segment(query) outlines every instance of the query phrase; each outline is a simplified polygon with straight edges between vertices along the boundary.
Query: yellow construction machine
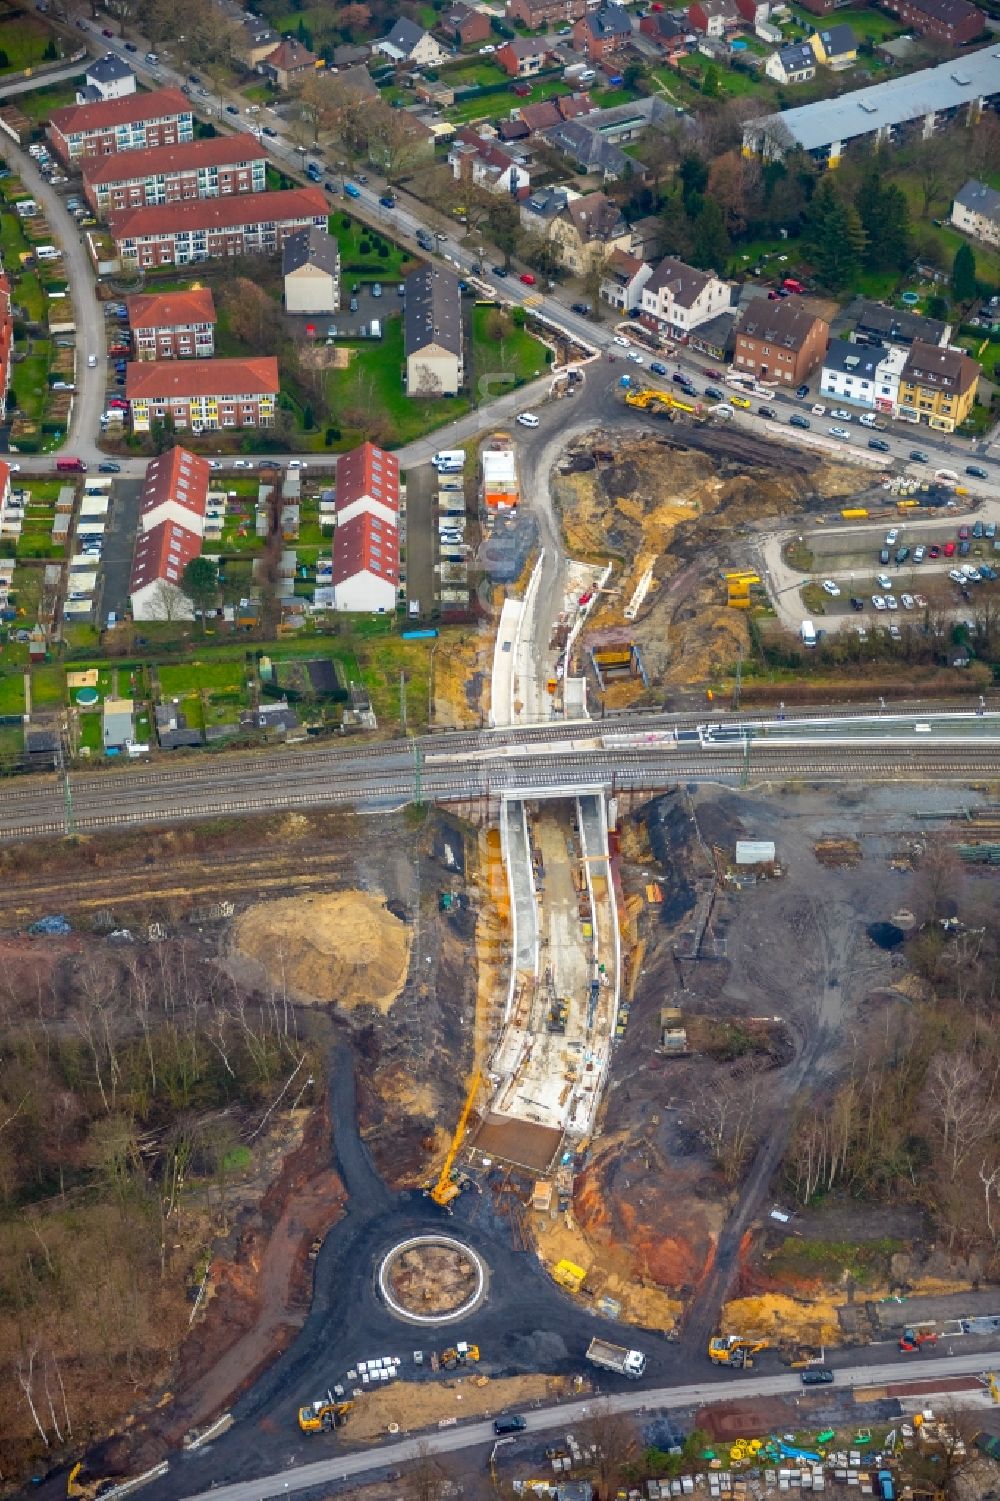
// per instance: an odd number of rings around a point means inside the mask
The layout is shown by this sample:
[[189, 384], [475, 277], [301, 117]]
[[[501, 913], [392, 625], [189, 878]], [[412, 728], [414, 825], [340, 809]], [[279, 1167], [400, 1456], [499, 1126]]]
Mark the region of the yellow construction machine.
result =
[[675, 403], [670, 393], [648, 388], [626, 389], [625, 396], [625, 403], [631, 407], [650, 412], [653, 415], [665, 415], [669, 417]]
[[122, 1482], [127, 1477], [91, 1477], [86, 1474], [83, 1462], [78, 1462], [70, 1471], [67, 1481], [67, 1496], [75, 1501], [95, 1501], [95, 1499]]
[[709, 1340], [708, 1351], [709, 1359], [715, 1364], [739, 1368], [752, 1366], [755, 1355], [768, 1347], [767, 1341], [751, 1336], [733, 1335], [716, 1336]]
[[328, 1392], [326, 1399], [312, 1402], [298, 1409], [298, 1423], [301, 1431], [305, 1433], [329, 1432], [345, 1424], [354, 1404], [350, 1401], [335, 1401]]
[[448, 1151], [436, 1181], [426, 1186], [424, 1191], [436, 1204], [450, 1212], [450, 1205], [461, 1192], [461, 1185], [452, 1178], [454, 1163], [462, 1144], [465, 1132], [482, 1080], [482, 1074], [477, 1067], [472, 1075], [463, 1107]]
[[455, 1346], [442, 1351], [439, 1357], [439, 1364], [442, 1369], [449, 1370], [465, 1364], [477, 1364], [480, 1359], [480, 1351], [477, 1345], [459, 1341]]

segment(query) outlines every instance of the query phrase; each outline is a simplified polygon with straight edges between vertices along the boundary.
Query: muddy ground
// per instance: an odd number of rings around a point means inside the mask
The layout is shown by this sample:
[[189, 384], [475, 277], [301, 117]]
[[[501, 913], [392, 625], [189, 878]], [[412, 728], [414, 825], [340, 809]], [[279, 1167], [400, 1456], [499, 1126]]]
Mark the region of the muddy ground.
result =
[[[870, 1211], [831, 1202], [806, 1212], [792, 1202], [779, 1177], [769, 1198], [767, 1186], [738, 1243], [735, 1267], [712, 1309], [714, 1265], [722, 1229], [741, 1208], [754, 1141], [776, 1143], [775, 1168], [793, 1115], [843, 1067], [868, 1034], [892, 1025], [911, 1006], [902, 981], [906, 959], [877, 949], [865, 933], [869, 921], [909, 905], [915, 877], [896, 868], [899, 847], [919, 834], [911, 790], [887, 788], [828, 790], [799, 786], [774, 793], [679, 789], [636, 811], [622, 828], [623, 885], [637, 918], [638, 961], [629, 1026], [617, 1048], [601, 1126], [575, 1184], [572, 1205], [580, 1260], [648, 1288], [659, 1287], [683, 1307], [699, 1292], [699, 1322], [735, 1327], [752, 1317], [767, 1323], [776, 1293], [791, 1295], [779, 1309], [784, 1337], [839, 1339], [837, 1305], [888, 1290], [904, 1266], [913, 1287], [931, 1292], [941, 1277], [954, 1288], [968, 1287], [975, 1271], [960, 1255], [941, 1252], [922, 1213], [904, 1202]], [[731, 863], [736, 837], [774, 839], [781, 875], [740, 891], [717, 884], [718, 862]], [[683, 1009], [691, 1056], [671, 1059], [659, 1052], [659, 1010], [666, 1004]], [[728, 1172], [712, 1142], [721, 1127], [742, 1124], [747, 1134], [746, 1162]], [[856, 839], [860, 856], [855, 863], [831, 868], [819, 859], [824, 839]], [[843, 1276], [837, 1249], [852, 1241], [866, 1246], [853, 1279]], [[724, 1297], [756, 1299], [754, 1305], [734, 1303], [732, 1320], [721, 1310]], [[920, 800], [924, 809], [953, 795], [928, 790]], [[785, 1227], [767, 1217], [775, 1204], [792, 1216]], [[699, 958], [685, 957], [704, 922]], [[655, 884], [663, 900], [649, 902], [646, 889]]]

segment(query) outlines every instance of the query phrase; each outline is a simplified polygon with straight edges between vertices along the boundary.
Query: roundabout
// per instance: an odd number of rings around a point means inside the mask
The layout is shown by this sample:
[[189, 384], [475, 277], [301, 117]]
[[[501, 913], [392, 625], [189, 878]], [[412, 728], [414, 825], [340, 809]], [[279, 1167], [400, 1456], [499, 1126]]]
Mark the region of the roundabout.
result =
[[467, 1316], [478, 1308], [486, 1296], [489, 1278], [487, 1264], [468, 1244], [448, 1235], [429, 1233], [408, 1238], [390, 1249], [381, 1262], [378, 1273], [379, 1292], [388, 1310], [399, 1319], [425, 1327], [443, 1325]]

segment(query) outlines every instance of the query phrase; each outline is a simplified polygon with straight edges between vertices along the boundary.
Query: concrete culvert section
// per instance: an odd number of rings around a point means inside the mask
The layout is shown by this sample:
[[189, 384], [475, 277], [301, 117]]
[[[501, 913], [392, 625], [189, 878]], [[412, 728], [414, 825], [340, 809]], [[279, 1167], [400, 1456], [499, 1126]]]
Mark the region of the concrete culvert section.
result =
[[285, 898], [252, 906], [237, 919], [234, 931], [234, 946], [239, 956], [255, 962], [278, 988], [286, 985], [294, 999], [308, 1003], [334, 1003], [341, 1007], [372, 1006], [385, 1013], [406, 985], [411, 945], [411, 930], [387, 909], [382, 899], [366, 892], [346, 891], [335, 893]]
[[389, 1310], [398, 1317], [416, 1324], [431, 1326], [451, 1322], [472, 1313], [484, 1299], [488, 1284], [487, 1268], [481, 1257], [462, 1242], [450, 1236], [427, 1235], [406, 1240], [392, 1249], [383, 1260], [378, 1275], [379, 1290]]

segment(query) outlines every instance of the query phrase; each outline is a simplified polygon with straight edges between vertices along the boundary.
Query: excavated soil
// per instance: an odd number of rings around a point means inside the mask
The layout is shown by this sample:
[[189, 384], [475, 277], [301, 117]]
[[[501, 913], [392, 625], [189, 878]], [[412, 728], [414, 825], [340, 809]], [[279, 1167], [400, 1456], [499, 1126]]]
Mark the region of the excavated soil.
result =
[[272, 985], [304, 1003], [332, 1003], [347, 1010], [368, 1005], [385, 1014], [405, 987], [412, 939], [407, 926], [388, 911], [382, 899], [366, 892], [351, 891], [284, 899], [251, 906], [235, 923], [233, 945], [240, 955], [261, 965]]
[[443, 1314], [462, 1307], [474, 1295], [477, 1284], [477, 1270], [474, 1264], [455, 1247], [431, 1244], [412, 1247], [400, 1253], [390, 1264], [388, 1279], [393, 1296], [402, 1307], [415, 1314]]
[[350, 1415], [348, 1431], [351, 1441], [374, 1441], [392, 1433], [408, 1433], [458, 1419], [492, 1416], [511, 1406], [521, 1407], [554, 1400], [568, 1392], [569, 1386], [566, 1380], [538, 1375], [528, 1375], [492, 1381], [482, 1375], [432, 1383], [395, 1383], [372, 1392], [365, 1392]]

